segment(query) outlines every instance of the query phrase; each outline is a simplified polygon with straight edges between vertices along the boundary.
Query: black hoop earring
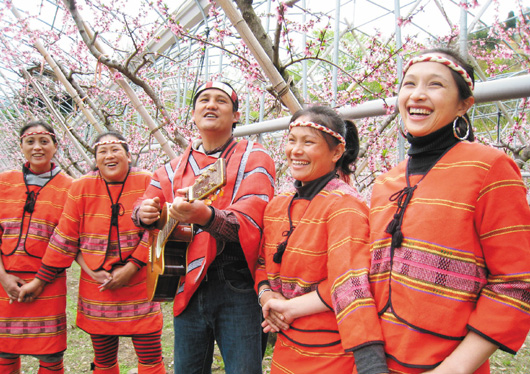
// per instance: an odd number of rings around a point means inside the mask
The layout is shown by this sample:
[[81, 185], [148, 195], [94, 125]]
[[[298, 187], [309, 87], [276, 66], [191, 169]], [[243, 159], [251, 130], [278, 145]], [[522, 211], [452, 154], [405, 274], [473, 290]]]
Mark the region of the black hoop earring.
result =
[[[456, 138], [462, 141], [467, 140], [468, 137], [470, 133], [470, 124], [468, 120], [465, 116], [460, 116], [462, 117], [456, 117], [454, 121], [453, 122], [453, 133], [455, 137]], [[464, 136], [459, 136], [458, 132], [459, 132], [460, 129], [458, 127], [458, 120], [463, 119], [466, 125], [466, 132]]]

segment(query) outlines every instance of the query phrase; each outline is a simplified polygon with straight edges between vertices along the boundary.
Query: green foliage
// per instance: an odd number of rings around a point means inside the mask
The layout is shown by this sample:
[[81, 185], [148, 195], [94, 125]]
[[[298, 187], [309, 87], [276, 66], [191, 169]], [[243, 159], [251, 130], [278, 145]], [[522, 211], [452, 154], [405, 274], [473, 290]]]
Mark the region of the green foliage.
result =
[[477, 31], [469, 34], [468, 36], [468, 40], [473, 41], [477, 41], [482, 42], [482, 48], [484, 48], [488, 51], [490, 51], [494, 50], [497, 45], [498, 45], [499, 41], [498, 39], [489, 35], [489, 28], [484, 28], [482, 29]]

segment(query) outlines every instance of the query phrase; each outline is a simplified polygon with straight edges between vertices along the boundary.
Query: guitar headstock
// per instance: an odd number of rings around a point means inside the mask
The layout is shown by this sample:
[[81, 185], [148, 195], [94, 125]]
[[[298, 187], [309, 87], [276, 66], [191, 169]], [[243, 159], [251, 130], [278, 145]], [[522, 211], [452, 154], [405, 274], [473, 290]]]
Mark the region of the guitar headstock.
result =
[[216, 162], [209, 166], [205, 172], [196, 179], [194, 184], [189, 188], [188, 195], [188, 199], [189, 201], [205, 199], [216, 192], [226, 184], [226, 163], [224, 158], [219, 158]]

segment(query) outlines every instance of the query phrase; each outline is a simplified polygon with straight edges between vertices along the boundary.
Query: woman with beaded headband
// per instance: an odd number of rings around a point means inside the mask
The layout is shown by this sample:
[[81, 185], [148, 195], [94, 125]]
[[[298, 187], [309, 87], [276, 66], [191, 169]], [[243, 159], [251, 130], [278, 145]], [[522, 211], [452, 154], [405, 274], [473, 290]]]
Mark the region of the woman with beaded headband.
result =
[[[369, 262], [368, 239], [368, 208], [360, 200], [356, 191], [347, 183], [359, 150], [359, 140], [356, 127], [352, 122], [344, 120], [329, 107], [314, 106], [295, 113], [291, 120], [285, 152], [292, 176], [295, 180], [294, 190], [276, 196], [267, 206], [264, 217], [264, 232], [256, 276], [256, 286], [265, 319], [263, 326], [265, 331], [279, 331], [271, 367], [271, 373], [354, 373], [354, 354], [357, 361], [357, 371], [364, 373], [387, 373], [381, 332], [378, 328], [378, 320], [370, 290], [367, 275]], [[360, 305], [364, 307], [357, 320], [349, 320], [348, 314]], [[350, 290], [361, 296], [356, 305], [351, 303]]]
[[76, 259], [82, 267], [76, 325], [91, 335], [95, 356], [92, 366], [93, 373], [120, 374], [117, 358], [119, 336], [131, 336], [138, 358], [138, 374], [161, 374], [166, 372], [161, 354], [161, 341], [162, 317], [160, 304], [147, 301], [145, 266], [148, 260], [148, 233], [143, 229], [136, 227], [131, 219], [133, 204], [143, 193], [150, 181], [150, 173], [130, 167], [131, 157], [126, 139], [118, 132], [109, 132], [98, 135], [94, 145], [97, 169], [84, 176], [72, 184], [62, 217], [50, 242], [50, 246], [34, 281], [22, 288], [21, 297], [30, 301], [44, 289]]
[[390, 372], [403, 373], [490, 373], [488, 358], [497, 348], [514, 354], [524, 342], [530, 327], [530, 262], [521, 260], [530, 257], [530, 212], [526, 198], [526, 190], [518, 167], [506, 154], [496, 149], [472, 142], [474, 137], [466, 112], [473, 104], [473, 69], [456, 53], [447, 49], [432, 49], [414, 57], [406, 64], [398, 98], [398, 105], [410, 145], [409, 158], [376, 180], [372, 194], [370, 214], [370, 242], [372, 259], [370, 278], [383, 333]]
[[30, 305], [18, 302], [22, 286], [33, 279], [40, 266], [50, 238], [61, 215], [72, 179], [61, 171], [51, 160], [57, 150], [56, 134], [51, 126], [41, 120], [29, 122], [20, 131], [20, 146], [26, 161], [21, 170], [11, 170], [0, 173], [0, 185], [2, 192], [2, 200], [0, 204], [0, 282], [2, 286], [0, 290], [0, 373], [19, 373], [21, 369], [20, 355], [33, 355], [39, 359], [39, 374], [50, 373], [63, 373], [63, 353], [66, 348], [66, 279], [64, 273], [60, 274], [56, 280], [50, 284], [47, 290]]

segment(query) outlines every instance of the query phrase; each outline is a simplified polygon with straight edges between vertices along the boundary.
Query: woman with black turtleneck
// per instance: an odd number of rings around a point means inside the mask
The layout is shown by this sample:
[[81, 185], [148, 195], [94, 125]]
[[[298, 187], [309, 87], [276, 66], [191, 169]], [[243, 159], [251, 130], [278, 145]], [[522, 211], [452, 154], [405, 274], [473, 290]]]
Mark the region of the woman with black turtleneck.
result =
[[[263, 239], [256, 275], [256, 284], [265, 319], [264, 331], [279, 331], [271, 366], [271, 373], [387, 373], [381, 332], [367, 276], [369, 264], [368, 235], [368, 207], [358, 199], [358, 193], [347, 183], [352, 172], [350, 166], [356, 159], [359, 148], [358, 134], [354, 124], [343, 120], [330, 108], [316, 106], [295, 113], [291, 120], [285, 152], [294, 181], [295, 190], [280, 194], [269, 203], [265, 211]], [[355, 319], [350, 318], [351, 311], [361, 307]], [[356, 359], [357, 371], [353, 367]]]
[[517, 166], [505, 153], [473, 142], [474, 136], [466, 111], [473, 105], [473, 68], [454, 52], [446, 49], [434, 49], [415, 57], [406, 65], [398, 99], [399, 110], [410, 146], [408, 159], [378, 178], [373, 189], [370, 212], [370, 240], [372, 260], [370, 278], [385, 341], [385, 351], [390, 372], [409, 373], [489, 373], [488, 357], [498, 348], [513, 354], [522, 346], [530, 327], [530, 212], [526, 198], [526, 190]]

